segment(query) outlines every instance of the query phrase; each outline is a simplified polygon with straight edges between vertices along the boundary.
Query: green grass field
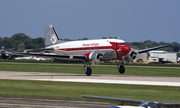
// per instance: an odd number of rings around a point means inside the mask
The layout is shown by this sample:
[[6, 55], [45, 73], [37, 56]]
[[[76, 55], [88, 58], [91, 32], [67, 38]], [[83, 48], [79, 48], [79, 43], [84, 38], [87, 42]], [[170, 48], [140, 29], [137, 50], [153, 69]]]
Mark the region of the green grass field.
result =
[[[17, 71], [34, 72], [45, 72], [62, 73], [71, 73], [84, 74], [84, 68], [83, 64], [75, 64], [69, 65], [71, 64], [49, 63], [29, 63], [5, 62], [0, 62], [0, 71]], [[145, 66], [137, 67], [129, 67], [129, 65], [125, 65], [126, 69], [126, 71], [123, 75], [130, 75], [147, 76], [156, 76], [173, 77], [180, 77], [180, 68], [175, 67], [171, 68], [167, 68], [159, 66], [160, 67], [154, 67], [150, 66], [150, 67]], [[91, 74], [106, 74], [117, 75], [121, 75], [123, 74], [119, 74], [118, 70], [116, 65], [102, 65], [98, 66], [92, 66], [92, 69], [93, 73]]]
[[61, 99], [59, 98], [72, 99], [82, 99], [81, 96], [82, 95], [104, 96], [111, 97], [124, 98], [133, 99], [146, 100], [167, 101], [180, 101], [180, 87], [175, 87], [155, 86], [149, 86], [131, 85], [111, 84], [102, 84], [82, 83], [76, 83], [60, 82], [40, 81], [31, 81], [11, 80], [0, 80], [0, 96], [4, 96], [25, 97], [37, 97], [52, 98], [56, 98]]

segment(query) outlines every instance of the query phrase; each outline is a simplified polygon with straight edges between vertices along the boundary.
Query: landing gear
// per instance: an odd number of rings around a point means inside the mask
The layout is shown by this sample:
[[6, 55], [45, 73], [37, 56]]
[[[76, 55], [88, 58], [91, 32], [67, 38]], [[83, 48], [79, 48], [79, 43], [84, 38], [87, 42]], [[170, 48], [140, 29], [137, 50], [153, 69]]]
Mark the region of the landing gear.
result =
[[117, 63], [119, 73], [122, 74], [125, 72], [124, 61], [121, 59], [118, 64]]
[[89, 64], [89, 68], [85, 62], [84, 66], [86, 75], [89, 76], [91, 76], [92, 73], [91, 64]]
[[86, 72], [85, 72], [87, 76], [90, 76], [92, 73], [92, 71], [90, 67], [87, 67]]
[[120, 66], [118, 67], [119, 73], [123, 74], [125, 71], [125, 67], [124, 66]]

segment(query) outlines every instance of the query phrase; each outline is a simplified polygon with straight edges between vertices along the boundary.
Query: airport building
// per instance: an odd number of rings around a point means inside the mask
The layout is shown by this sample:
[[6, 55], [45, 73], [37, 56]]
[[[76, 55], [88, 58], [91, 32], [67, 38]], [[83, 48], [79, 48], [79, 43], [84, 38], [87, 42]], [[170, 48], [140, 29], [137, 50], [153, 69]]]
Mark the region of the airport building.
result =
[[149, 60], [158, 61], [165, 61], [176, 62], [177, 60], [177, 56], [176, 58], [177, 53], [173, 53], [164, 51], [149, 51]]
[[[166, 61], [172, 62], [176, 62], [177, 60], [177, 53], [162, 51], [150, 51], [145, 53], [139, 54], [137, 54], [137, 57], [132, 61], [135, 62], [148, 61], [161, 62], [165, 61], [168, 62]], [[136, 51], [137, 50], [141, 50], [139, 48], [131, 46], [131, 50]]]

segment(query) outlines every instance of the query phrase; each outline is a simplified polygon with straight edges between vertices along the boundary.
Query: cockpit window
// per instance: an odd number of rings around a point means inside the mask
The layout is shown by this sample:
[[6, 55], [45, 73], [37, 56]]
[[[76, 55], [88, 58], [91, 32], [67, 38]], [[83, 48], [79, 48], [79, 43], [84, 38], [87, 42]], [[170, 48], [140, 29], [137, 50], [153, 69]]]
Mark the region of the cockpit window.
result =
[[116, 43], [115, 46], [124, 45], [126, 44], [124, 43]]
[[125, 43], [120, 43], [120, 45], [125, 45]]

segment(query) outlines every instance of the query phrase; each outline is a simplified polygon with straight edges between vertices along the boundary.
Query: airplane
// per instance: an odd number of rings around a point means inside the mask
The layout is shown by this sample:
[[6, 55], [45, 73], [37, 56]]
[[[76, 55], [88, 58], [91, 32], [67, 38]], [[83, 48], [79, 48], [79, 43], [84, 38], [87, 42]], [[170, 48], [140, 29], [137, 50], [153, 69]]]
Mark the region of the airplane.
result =
[[48, 24], [45, 28], [45, 48], [35, 49], [31, 50], [34, 51], [45, 51], [45, 54], [25, 53], [9, 53], [9, 56], [34, 56], [48, 58], [63, 60], [76, 61], [83, 62], [86, 75], [89, 76], [93, 73], [92, 72], [91, 65], [93, 64], [94, 65], [101, 61], [115, 60], [119, 60], [119, 62], [117, 62], [118, 68], [119, 73], [123, 74], [125, 71], [123, 57], [128, 55], [129, 56], [129, 60], [131, 60], [135, 59], [137, 54], [165, 47], [172, 45], [170, 44], [156, 47], [140, 50], [135, 51], [131, 51], [131, 48], [127, 45], [126, 45], [124, 40], [118, 39], [103, 39], [91, 40], [71, 41], [65, 42], [61, 42], [53, 26]]
[[120, 106], [112, 106], [108, 108], [180, 108], [180, 102], [168, 102], [152, 101], [137, 100], [131, 99], [116, 98], [110, 97], [106, 97], [96, 96], [82, 95], [83, 98], [93, 100], [105, 102], [107, 102], [119, 105]]

